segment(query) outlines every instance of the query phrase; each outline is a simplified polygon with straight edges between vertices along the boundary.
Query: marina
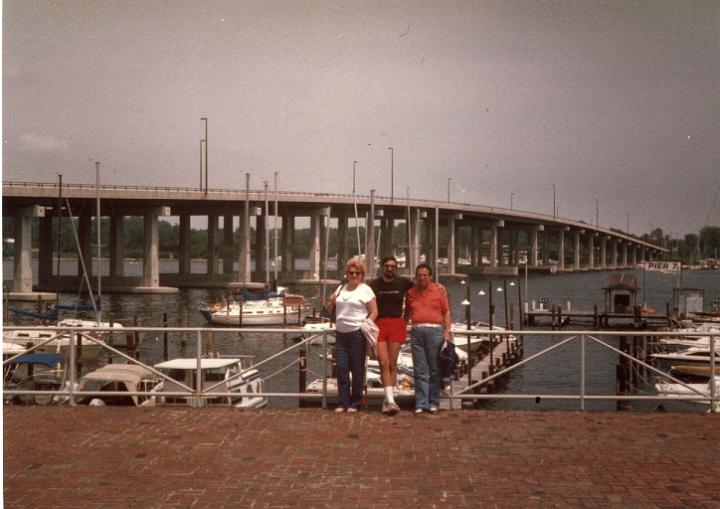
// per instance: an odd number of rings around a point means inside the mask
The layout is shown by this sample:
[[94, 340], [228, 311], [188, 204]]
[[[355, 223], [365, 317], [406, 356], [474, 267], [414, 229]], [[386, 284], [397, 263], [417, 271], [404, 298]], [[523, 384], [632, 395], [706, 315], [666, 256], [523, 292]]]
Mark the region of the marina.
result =
[[[620, 330], [594, 331], [570, 327], [560, 330], [517, 329], [520, 315], [515, 307], [508, 303], [507, 314], [504, 305], [498, 307], [492, 317], [493, 324], [506, 324], [513, 329], [493, 325], [493, 333], [472, 321], [469, 328], [461, 322], [455, 323], [456, 344], [462, 348], [465, 336], [483, 337], [482, 348], [471, 348], [471, 359], [460, 362], [463, 367], [447, 390], [443, 404], [448, 408], [472, 407], [506, 409], [538, 408], [545, 409], [577, 408], [582, 404], [588, 409], [615, 409], [621, 401], [632, 401], [632, 410], [651, 411], [659, 404], [653, 388], [659, 374], [632, 363], [624, 364], [623, 356], [606, 347], [595, 348], [601, 341], [646, 363], [668, 342], [702, 341], [707, 336], [717, 337], [712, 324], [670, 330], [666, 328], [629, 332]], [[254, 356], [254, 367], [263, 379], [263, 393], [269, 407], [296, 407], [313, 380], [332, 373], [332, 357], [321, 355], [323, 340], [331, 346], [332, 330], [311, 325], [310, 334], [301, 327], [281, 326], [274, 328], [206, 326], [202, 314], [189, 311], [202, 301], [212, 300], [217, 290], [193, 290], [174, 295], [144, 297], [109, 295], [105, 316], [108, 320], [117, 314], [134, 317], [119, 333], [116, 328], [101, 333], [110, 333], [96, 361], [76, 356], [75, 380], [108, 362], [118, 363], [139, 362], [151, 369], [174, 358], [191, 358], [213, 356]], [[488, 298], [475, 292], [480, 288], [500, 289], [504, 286], [472, 281], [468, 283], [448, 281], [447, 285], [454, 317], [460, 318], [467, 310], [463, 297], [470, 296], [473, 317], [489, 320]], [[556, 294], [557, 276], [534, 275], [529, 280], [528, 296], [537, 300], [566, 300], [567, 294]], [[658, 307], [664, 295], [672, 298], [672, 288], [665, 276], [647, 279], [653, 290], [652, 306]], [[589, 275], [565, 275], [560, 287], [564, 292], [573, 285], [569, 278], [578, 278], [577, 300], [592, 298], [581, 290], [588, 286]], [[697, 273], [711, 297], [720, 289], [718, 273]], [[585, 355], [570, 343], [558, 345], [579, 335], [585, 338]], [[699, 411], [696, 406], [670, 402], [662, 405], [681, 411]], [[508, 287], [513, 301], [524, 292], [524, 281], [518, 280], [522, 288]], [[677, 359], [661, 367], [668, 376], [677, 376], [669, 368], [684, 363]], [[33, 330], [33, 325], [6, 326], [7, 334], [12, 334], [14, 329]], [[601, 288], [608, 275], [597, 273], [595, 287]], [[304, 290], [309, 304], [315, 299], [313, 287]], [[185, 393], [193, 397], [193, 386], [186, 384]], [[322, 394], [316, 392], [313, 401], [321, 403]], [[175, 306], [179, 311], [173, 316], [166, 312]], [[493, 335], [493, 348], [488, 348], [488, 337]], [[551, 349], [536, 360], [536, 354]], [[23, 396], [9, 391], [12, 398]], [[694, 348], [681, 343], [675, 347]], [[584, 379], [584, 389], [577, 384]]]

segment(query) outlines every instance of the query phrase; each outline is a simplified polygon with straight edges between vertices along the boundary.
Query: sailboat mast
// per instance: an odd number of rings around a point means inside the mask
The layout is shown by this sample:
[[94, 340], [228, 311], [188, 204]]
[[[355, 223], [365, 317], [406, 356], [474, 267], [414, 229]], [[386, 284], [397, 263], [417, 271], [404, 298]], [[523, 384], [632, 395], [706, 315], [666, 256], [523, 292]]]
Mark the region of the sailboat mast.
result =
[[97, 262], [96, 266], [97, 274], [97, 286], [98, 304], [96, 308], [97, 325], [100, 326], [102, 309], [101, 292], [101, 219], [100, 196], [100, 161], [95, 161], [96, 171], [96, 212], [97, 234]]
[[61, 249], [62, 227], [62, 174], [58, 174], [58, 199], [57, 212], [58, 222], [57, 245], [56, 281], [56, 301], [57, 319], [59, 322], [60, 316], [59, 317], [60, 310], [60, 271]]

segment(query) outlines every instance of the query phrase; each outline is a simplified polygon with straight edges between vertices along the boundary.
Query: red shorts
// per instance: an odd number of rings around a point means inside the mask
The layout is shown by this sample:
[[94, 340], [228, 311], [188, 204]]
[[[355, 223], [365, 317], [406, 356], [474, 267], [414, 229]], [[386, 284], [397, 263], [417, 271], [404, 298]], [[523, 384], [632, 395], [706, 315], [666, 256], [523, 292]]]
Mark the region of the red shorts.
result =
[[407, 325], [405, 321], [402, 317], [382, 318], [375, 320], [379, 330], [378, 342], [405, 342], [407, 334]]

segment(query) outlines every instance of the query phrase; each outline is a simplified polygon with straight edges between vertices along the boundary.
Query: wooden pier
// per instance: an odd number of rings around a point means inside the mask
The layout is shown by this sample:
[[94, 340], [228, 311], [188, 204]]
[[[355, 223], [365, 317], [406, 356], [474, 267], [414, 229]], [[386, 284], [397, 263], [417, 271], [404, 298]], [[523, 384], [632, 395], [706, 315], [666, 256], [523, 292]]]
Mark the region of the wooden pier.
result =
[[[523, 353], [522, 336], [512, 339], [508, 336], [493, 336], [492, 345], [488, 347], [488, 352], [471, 367], [468, 375], [467, 371], [451, 382], [452, 388], [451, 394], [456, 394], [464, 390], [471, 385], [476, 383], [507, 367], [511, 366], [521, 359]], [[491, 391], [496, 383], [492, 381], [473, 389], [475, 393], [485, 393]], [[451, 399], [441, 399], [440, 404], [441, 409], [451, 409], [451, 404]], [[462, 400], [456, 398], [452, 403], [452, 407], [456, 409], [463, 407]], [[459, 345], [463, 339], [458, 338]]]
[[608, 312], [601, 312], [596, 304], [592, 310], [583, 310], [571, 311], [563, 310], [562, 306], [553, 306], [549, 309], [541, 309], [529, 310], [524, 313], [525, 323], [529, 327], [549, 324], [553, 330], [560, 329], [570, 325], [584, 325], [591, 324], [595, 329], [608, 328], [621, 325], [632, 325], [636, 328], [643, 328], [648, 325], [670, 325], [674, 318], [668, 310], [665, 314], [643, 312], [641, 307], [636, 306], [632, 313]]

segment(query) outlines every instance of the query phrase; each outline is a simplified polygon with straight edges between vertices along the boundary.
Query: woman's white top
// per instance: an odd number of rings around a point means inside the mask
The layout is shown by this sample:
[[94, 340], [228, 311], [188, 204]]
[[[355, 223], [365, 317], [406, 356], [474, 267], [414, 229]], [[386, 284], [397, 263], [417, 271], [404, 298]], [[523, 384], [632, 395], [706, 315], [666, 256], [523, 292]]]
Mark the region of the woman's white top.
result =
[[353, 291], [348, 290], [347, 285], [343, 285], [338, 294], [336, 300], [336, 330], [345, 333], [351, 332], [359, 329], [362, 321], [369, 315], [369, 311], [367, 307], [368, 303], [375, 299], [375, 295], [371, 288], [365, 283], [360, 283]]

